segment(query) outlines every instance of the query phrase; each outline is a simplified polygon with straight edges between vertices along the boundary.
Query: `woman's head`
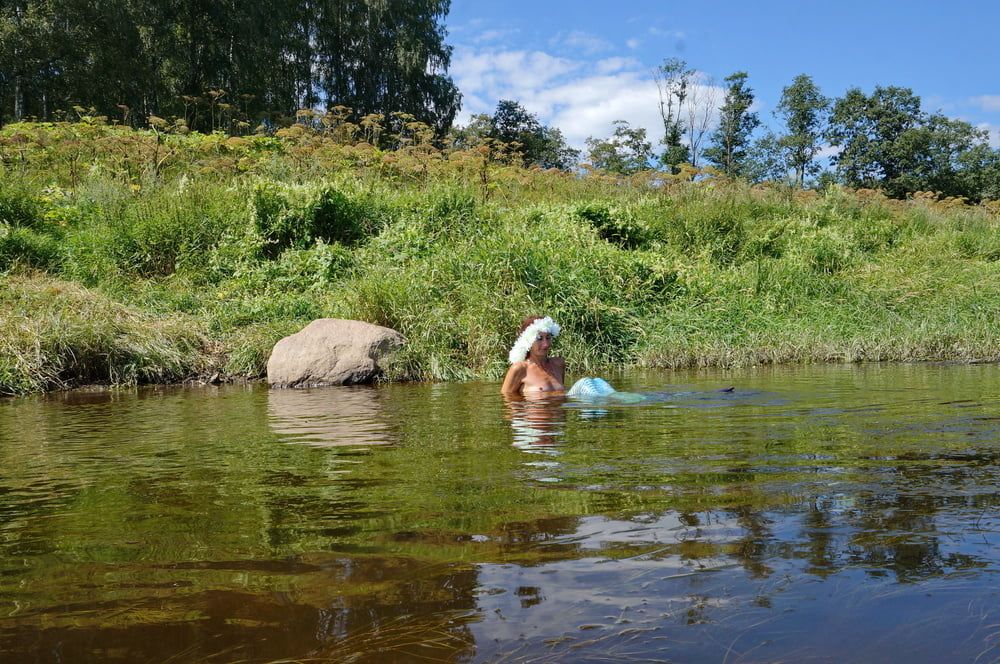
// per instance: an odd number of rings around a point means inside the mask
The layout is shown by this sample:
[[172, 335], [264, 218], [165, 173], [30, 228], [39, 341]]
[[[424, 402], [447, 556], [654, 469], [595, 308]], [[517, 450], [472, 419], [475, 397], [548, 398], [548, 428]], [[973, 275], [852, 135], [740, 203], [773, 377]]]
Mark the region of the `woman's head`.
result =
[[539, 316], [530, 316], [522, 320], [519, 331], [519, 334], [524, 332], [531, 324], [538, 320], [542, 320], [543, 317]]
[[553, 338], [559, 335], [561, 328], [549, 317], [530, 316], [522, 321], [519, 336], [509, 354], [509, 361], [513, 363], [525, 360], [533, 350], [542, 354], [547, 353]]

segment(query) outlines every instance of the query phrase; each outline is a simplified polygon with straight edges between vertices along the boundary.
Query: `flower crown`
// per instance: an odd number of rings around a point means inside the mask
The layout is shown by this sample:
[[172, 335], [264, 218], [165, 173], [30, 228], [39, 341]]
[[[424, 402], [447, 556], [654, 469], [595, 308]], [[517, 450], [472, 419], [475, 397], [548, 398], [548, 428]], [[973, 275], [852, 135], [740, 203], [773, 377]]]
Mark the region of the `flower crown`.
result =
[[546, 332], [550, 333], [553, 337], [557, 337], [561, 331], [561, 327], [550, 317], [544, 317], [533, 322], [521, 332], [509, 353], [509, 360], [511, 364], [525, 360], [525, 359], [531, 348], [539, 333]]

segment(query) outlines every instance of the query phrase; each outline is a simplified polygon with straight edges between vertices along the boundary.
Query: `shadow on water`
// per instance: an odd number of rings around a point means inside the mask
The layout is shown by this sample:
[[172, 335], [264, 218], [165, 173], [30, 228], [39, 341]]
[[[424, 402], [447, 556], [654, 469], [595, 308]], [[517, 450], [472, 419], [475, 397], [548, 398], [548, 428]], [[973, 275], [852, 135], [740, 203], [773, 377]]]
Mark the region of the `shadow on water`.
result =
[[0, 660], [9, 661], [629, 661], [998, 661], [1000, 654], [998, 441], [1000, 437], [1000, 372], [996, 367], [917, 366], [780, 368], [732, 373], [639, 373], [614, 380], [621, 389], [648, 395], [641, 405], [500, 400], [493, 384], [412, 385], [274, 392], [258, 387], [76, 393], [0, 402]]

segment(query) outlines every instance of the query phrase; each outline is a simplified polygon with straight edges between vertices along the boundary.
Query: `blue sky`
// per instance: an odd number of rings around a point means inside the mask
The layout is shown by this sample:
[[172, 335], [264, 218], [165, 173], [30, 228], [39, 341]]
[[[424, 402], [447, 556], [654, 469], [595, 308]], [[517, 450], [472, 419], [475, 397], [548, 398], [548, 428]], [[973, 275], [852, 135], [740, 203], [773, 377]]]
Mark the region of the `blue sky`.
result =
[[821, 2], [776, 0], [701, 0], [697, 2], [626, 0], [611, 3], [550, 0], [492, 2], [453, 0], [447, 22], [449, 43], [455, 47], [450, 72], [465, 97], [458, 121], [464, 123], [472, 113], [491, 112], [500, 98], [516, 99], [546, 123], [561, 128], [571, 144], [581, 148], [587, 136], [609, 136], [612, 121], [619, 118], [647, 128], [654, 141], [662, 135], [651, 69], [668, 57], [681, 57], [697, 71], [706, 90], [737, 70], [747, 70], [761, 119], [774, 126], [777, 122], [771, 114], [784, 88], [800, 73], [810, 74], [826, 96], [837, 97], [854, 85], [869, 93], [878, 84], [910, 87], [922, 98], [925, 111], [939, 111], [990, 130], [991, 144], [1000, 145], [1000, 0], [954, 0], [947, 2], [885, 0]]

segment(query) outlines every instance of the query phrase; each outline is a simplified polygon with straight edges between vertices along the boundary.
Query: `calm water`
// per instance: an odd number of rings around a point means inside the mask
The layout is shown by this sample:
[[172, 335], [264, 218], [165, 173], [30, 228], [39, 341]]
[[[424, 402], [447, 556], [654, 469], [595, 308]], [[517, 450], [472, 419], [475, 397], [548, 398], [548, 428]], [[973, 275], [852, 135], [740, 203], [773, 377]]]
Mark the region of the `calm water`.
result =
[[495, 384], [415, 385], [270, 392], [263, 386], [94, 392], [0, 401], [0, 659], [4, 662], [538, 661], [883, 662], [1000, 662], [1000, 367], [908, 365], [772, 368], [730, 373], [646, 373], [614, 378], [619, 387], [651, 394], [644, 404], [591, 407], [561, 403], [504, 404]]

